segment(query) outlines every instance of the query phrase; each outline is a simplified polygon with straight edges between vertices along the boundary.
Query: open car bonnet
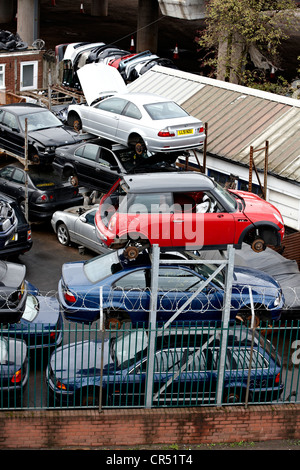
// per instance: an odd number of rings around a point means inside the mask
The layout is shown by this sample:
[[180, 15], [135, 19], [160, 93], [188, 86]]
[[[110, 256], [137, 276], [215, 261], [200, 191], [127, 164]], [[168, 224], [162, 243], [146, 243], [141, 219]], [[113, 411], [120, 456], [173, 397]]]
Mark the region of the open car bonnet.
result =
[[123, 79], [120, 74], [115, 68], [105, 64], [99, 63], [90, 63], [92, 64], [87, 64], [78, 70], [77, 74], [83, 91], [88, 105], [91, 105], [92, 102], [98, 99], [103, 95], [106, 96], [118, 93], [127, 93], [127, 87]]

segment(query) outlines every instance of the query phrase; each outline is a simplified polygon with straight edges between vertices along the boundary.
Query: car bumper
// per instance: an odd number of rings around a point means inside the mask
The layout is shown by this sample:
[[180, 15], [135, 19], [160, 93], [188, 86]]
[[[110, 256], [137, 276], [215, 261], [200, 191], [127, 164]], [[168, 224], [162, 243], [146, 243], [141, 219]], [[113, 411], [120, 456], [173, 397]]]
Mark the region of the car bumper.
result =
[[21, 244], [17, 244], [17, 242], [14, 246], [13, 241], [10, 246], [5, 247], [0, 250], [0, 259], [4, 259], [9, 257], [11, 256], [15, 256], [19, 254], [22, 254], [28, 251], [32, 248], [33, 243], [32, 241], [28, 241], [28, 242]]
[[58, 202], [54, 204], [46, 204], [42, 205], [32, 204], [29, 210], [29, 216], [30, 220], [43, 220], [51, 218], [54, 212], [67, 209], [67, 208], [72, 207], [78, 205], [82, 205], [84, 201], [84, 197], [82, 195], [78, 195], [75, 199], [75, 197], [69, 200]]
[[205, 139], [205, 135], [199, 135], [195, 137], [187, 139], [182, 138], [178, 139], [178, 138], [174, 139], [170, 138], [152, 139], [146, 138], [146, 144], [149, 151], [156, 152], [166, 151], [167, 152], [179, 151], [189, 149], [203, 148], [204, 143]]

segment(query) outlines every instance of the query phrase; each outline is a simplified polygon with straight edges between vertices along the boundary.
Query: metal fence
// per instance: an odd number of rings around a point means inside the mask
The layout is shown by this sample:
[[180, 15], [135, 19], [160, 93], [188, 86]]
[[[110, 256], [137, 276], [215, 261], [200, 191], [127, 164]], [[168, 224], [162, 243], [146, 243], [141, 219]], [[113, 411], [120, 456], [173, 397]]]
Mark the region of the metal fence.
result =
[[[279, 403], [300, 402], [299, 384], [300, 340], [299, 321], [279, 323], [266, 327], [262, 324], [256, 329], [235, 324], [227, 328], [217, 326], [213, 323], [209, 325], [186, 325], [175, 328], [125, 328], [114, 330], [100, 329], [100, 325], [71, 324], [62, 327], [54, 333], [47, 328], [29, 332], [26, 328], [8, 329], [3, 326], [0, 331], [0, 409], [60, 409], [82, 407], [112, 408], [125, 407], [139, 408], [241, 405], [247, 406], [259, 403]], [[149, 348], [154, 343], [154, 349]]]

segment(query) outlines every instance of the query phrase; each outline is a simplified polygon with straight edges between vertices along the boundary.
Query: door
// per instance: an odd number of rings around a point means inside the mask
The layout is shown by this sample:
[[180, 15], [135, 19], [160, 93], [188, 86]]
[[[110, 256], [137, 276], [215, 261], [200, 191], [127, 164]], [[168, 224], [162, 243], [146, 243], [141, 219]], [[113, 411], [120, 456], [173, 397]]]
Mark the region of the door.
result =
[[226, 248], [228, 244], [234, 243], [235, 229], [235, 222], [232, 214], [226, 212], [216, 200], [214, 196], [208, 192], [201, 192], [197, 193], [173, 193], [174, 207], [174, 213], [172, 217], [172, 238], [174, 247], [191, 246], [200, 249], [204, 247], [212, 249], [217, 249]]
[[18, 200], [24, 197], [25, 173], [21, 169], [17, 168], [13, 170], [13, 172], [11, 168], [4, 168], [0, 174], [0, 188], [5, 194], [9, 195]]
[[74, 153], [74, 165], [80, 184], [85, 184], [94, 188], [97, 186], [97, 176], [96, 169], [97, 165], [96, 163], [98, 155], [100, 151], [100, 147], [97, 145], [88, 143], [79, 147]]
[[123, 110], [127, 102], [126, 100], [119, 98], [112, 97], [104, 100], [94, 106], [89, 107], [88, 110], [85, 110], [85, 118], [83, 124], [85, 129], [100, 136], [105, 137], [112, 140], [116, 137], [117, 129], [119, 122], [120, 117]]
[[74, 241], [79, 244], [81, 244], [90, 249], [99, 252], [99, 242], [97, 242], [96, 233], [95, 223], [94, 221], [97, 208], [96, 208], [78, 217], [75, 222], [74, 229]]
[[1, 142], [1, 146], [5, 149], [20, 156], [25, 157], [24, 148], [24, 137], [18, 121], [16, 116], [11, 113], [6, 111], [2, 116], [1, 121], [1, 131], [0, 136]]

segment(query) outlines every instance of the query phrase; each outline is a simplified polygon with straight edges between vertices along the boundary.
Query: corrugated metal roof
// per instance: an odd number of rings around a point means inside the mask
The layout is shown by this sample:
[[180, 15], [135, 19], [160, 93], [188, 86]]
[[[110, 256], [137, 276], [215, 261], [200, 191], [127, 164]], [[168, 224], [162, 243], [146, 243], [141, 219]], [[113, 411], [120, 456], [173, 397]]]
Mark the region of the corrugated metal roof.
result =
[[[159, 66], [155, 66], [128, 86], [130, 91], [156, 93], [177, 102], [192, 115], [200, 119], [208, 124], [207, 153], [244, 165], [249, 165], [250, 145], [257, 149], [264, 148], [267, 140], [269, 141], [269, 161], [268, 169], [270, 173], [300, 183], [300, 100], [298, 100], [216, 80], [177, 70]], [[254, 153], [256, 167], [263, 170], [265, 154], [264, 150]]]

